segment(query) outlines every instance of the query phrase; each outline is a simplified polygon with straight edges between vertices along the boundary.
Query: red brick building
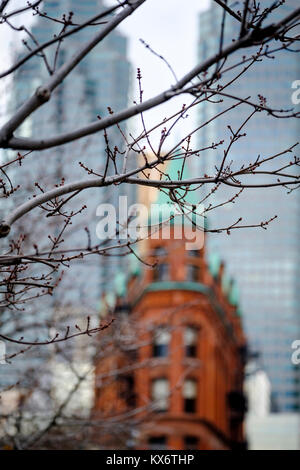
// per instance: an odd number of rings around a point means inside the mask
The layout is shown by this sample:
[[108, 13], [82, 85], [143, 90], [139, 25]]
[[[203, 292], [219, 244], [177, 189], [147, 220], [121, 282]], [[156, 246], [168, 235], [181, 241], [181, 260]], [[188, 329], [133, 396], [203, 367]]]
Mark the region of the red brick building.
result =
[[[140, 449], [236, 449], [244, 446], [243, 420], [245, 408], [245, 402], [242, 389], [244, 368], [245, 341], [235, 297], [235, 285], [226, 279], [223, 265], [216, 259], [207, 264], [204, 250], [186, 250], [185, 240], [174, 239], [174, 225], [169, 239], [163, 239], [162, 235], [148, 241], [146, 259], [150, 264], [159, 261], [153, 269], [149, 267], [132, 275], [125, 293], [119, 298], [115, 314], [115, 328], [128, 329], [128, 336], [136, 348], [118, 348], [105, 360], [96, 365], [96, 377], [101, 375], [101, 382], [96, 383], [94, 416], [125, 416], [132, 410], [136, 418], [133, 447]], [[109, 371], [117, 370], [113, 381]]]

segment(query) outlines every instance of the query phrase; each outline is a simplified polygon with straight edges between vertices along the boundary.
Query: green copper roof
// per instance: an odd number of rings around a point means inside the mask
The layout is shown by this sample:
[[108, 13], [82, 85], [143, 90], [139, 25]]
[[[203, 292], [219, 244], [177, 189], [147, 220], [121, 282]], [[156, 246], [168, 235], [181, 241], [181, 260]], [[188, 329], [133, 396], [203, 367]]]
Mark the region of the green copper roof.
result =
[[[239, 307], [239, 290], [236, 281], [229, 277], [225, 272], [222, 278], [222, 289], [223, 293], [227, 296], [229, 303], [237, 308], [236, 312], [238, 316], [242, 316], [241, 310]], [[211, 275], [215, 278], [217, 277], [220, 267], [221, 263], [221, 259], [218, 253], [214, 251], [209, 255], [208, 260], [208, 265]]]
[[229, 300], [230, 291], [231, 293], [232, 282], [231, 278], [224, 272], [223, 276], [222, 277], [222, 290], [225, 295], [229, 297], [228, 298]]
[[[174, 224], [189, 224], [196, 223], [199, 228], [206, 227], [206, 222], [205, 218], [202, 214], [203, 208], [199, 203], [199, 191], [197, 187], [190, 187], [187, 192], [184, 186], [181, 188], [174, 190], [175, 195], [177, 200], [183, 200], [185, 204], [183, 210], [187, 215], [180, 215], [180, 206], [174, 202], [170, 196], [169, 190], [165, 188], [159, 191], [157, 199], [151, 207], [151, 224], [157, 224], [166, 221], [173, 215], [175, 217], [171, 219], [170, 223]], [[192, 177], [190, 176], [187, 163], [186, 162], [182, 171], [183, 159], [179, 157], [176, 157], [170, 161], [165, 171], [168, 177], [163, 177], [163, 180], [167, 181], [172, 180], [190, 179]], [[189, 212], [193, 209], [193, 213]]]
[[142, 271], [141, 267], [141, 263], [136, 256], [132, 253], [129, 256], [130, 274], [133, 276], [138, 276], [140, 275]]
[[228, 297], [229, 302], [234, 306], [238, 306], [239, 300], [239, 293], [237, 283], [233, 280], [231, 280], [231, 286]]
[[237, 316], [242, 317], [242, 312], [239, 303], [240, 296], [237, 282], [233, 279], [231, 279], [230, 282], [230, 289], [227, 295], [228, 295], [228, 300], [230, 304], [236, 307], [236, 312]]
[[210, 290], [210, 288], [204, 284], [198, 282], [188, 281], [160, 281], [156, 282], [153, 282], [144, 289], [143, 293], [152, 291], [173, 290], [180, 290], [193, 291], [207, 294]]
[[236, 310], [236, 312], [237, 316], [242, 317], [242, 311], [240, 307], [238, 306]]
[[[176, 156], [169, 162], [165, 172], [169, 176], [162, 179], [166, 181], [173, 180], [178, 180], [191, 179], [192, 177], [189, 171], [188, 163], [186, 161], [182, 172], [183, 162], [184, 162], [183, 158], [177, 157]], [[186, 193], [185, 188], [183, 187], [175, 191], [178, 198], [183, 197], [186, 202], [191, 205], [197, 205], [199, 202], [199, 194], [197, 190], [191, 190]], [[167, 192], [160, 191], [157, 203], [160, 204], [172, 202]]]
[[114, 284], [115, 282], [115, 289], [116, 295], [120, 297], [124, 297], [126, 295], [127, 285], [127, 281], [125, 273], [119, 272], [118, 272], [115, 277]]
[[217, 276], [220, 268], [221, 263], [221, 259], [218, 253], [214, 251], [214, 252], [211, 253], [208, 258], [208, 262], [209, 270], [212, 276], [215, 277]]

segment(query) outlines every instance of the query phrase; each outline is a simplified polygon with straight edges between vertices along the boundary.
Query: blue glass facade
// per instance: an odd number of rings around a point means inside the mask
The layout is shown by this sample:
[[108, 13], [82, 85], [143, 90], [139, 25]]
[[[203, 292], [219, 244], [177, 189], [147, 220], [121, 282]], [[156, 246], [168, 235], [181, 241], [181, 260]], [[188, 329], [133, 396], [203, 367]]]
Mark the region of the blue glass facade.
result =
[[[108, 107], [115, 111], [125, 108], [128, 103], [131, 67], [127, 57], [127, 39], [117, 31], [113, 32], [91, 51], [54, 92], [51, 100], [34, 113], [21, 127], [17, 135], [36, 137], [55, 135], [78, 128], [96, 120], [98, 115], [102, 117], [108, 114]], [[36, 153], [31, 160], [25, 161], [22, 170], [22, 179], [26, 174], [28, 190], [35, 191], [34, 185], [37, 180], [46, 188], [50, 188], [62, 178], [67, 182], [87, 178], [88, 174], [80, 167], [79, 162], [99, 173], [103, 173], [106, 160], [105, 143], [102, 132], [60, 147]], [[71, 303], [82, 302], [93, 308], [98, 305], [101, 293], [113, 280], [116, 270], [121, 268], [126, 270], [127, 262], [125, 257], [103, 257], [95, 256], [88, 259], [83, 263], [77, 263], [70, 272], [70, 290], [66, 289]], [[98, 243], [95, 232], [97, 220], [96, 207], [102, 202], [109, 202], [117, 205], [119, 194], [127, 194], [131, 200], [135, 198], [134, 186], [129, 187], [111, 187], [87, 190], [71, 202], [69, 206], [77, 210], [85, 204], [88, 208], [80, 215], [74, 218], [73, 226], [68, 239], [69, 246], [86, 246], [87, 237], [84, 227], [89, 226], [92, 242]], [[29, 96], [47, 77], [47, 70], [41, 56], [30, 59], [16, 74], [13, 81], [11, 105], [12, 111]], [[73, 10], [74, 14], [72, 19], [74, 23], [81, 23], [100, 12], [106, 5], [100, 0], [79, 1], [73, 0], [45, 1], [42, 9], [51, 17], [59, 18]], [[62, 65], [87, 40], [100, 31], [103, 25], [89, 27], [67, 38], [61, 43], [56, 66]], [[38, 16], [32, 28], [32, 32], [40, 44], [47, 41], [61, 30], [62, 25]], [[111, 148], [118, 147], [121, 152], [124, 148], [124, 142], [119, 131], [115, 127], [107, 130]], [[55, 59], [56, 45], [45, 50], [51, 67]], [[19, 191], [14, 201], [24, 197], [24, 192]]]
[[[292, 364], [291, 358], [293, 341], [300, 338], [300, 244], [299, 240], [300, 218], [300, 191], [289, 194], [286, 188], [270, 189], [251, 189], [244, 191], [235, 203], [226, 205], [209, 214], [209, 228], [227, 227], [242, 216], [244, 225], [257, 224], [277, 214], [278, 218], [269, 226], [267, 231], [257, 228], [232, 231], [229, 237], [226, 233], [207, 235], [208, 253], [218, 252], [225, 261], [229, 272], [239, 283], [240, 301], [249, 342], [252, 349], [259, 351], [272, 385], [272, 403], [274, 411], [294, 411], [300, 408], [300, 367]], [[249, 69], [243, 77], [226, 89], [226, 93], [231, 93], [243, 98], [251, 96], [252, 101], [258, 102], [258, 94], [265, 96], [270, 107], [291, 109], [292, 82], [300, 78], [300, 65], [298, 55], [291, 52], [279, 52], [275, 60], [266, 58]], [[267, 157], [286, 149], [299, 141], [300, 122], [296, 119], [275, 119], [263, 113], [256, 113], [243, 131], [248, 134], [233, 145], [228, 161], [233, 161], [232, 169], [256, 160], [258, 155]], [[200, 61], [217, 52], [219, 47], [219, 32], [221, 28], [222, 10], [213, 3], [210, 9], [200, 14], [199, 21], [198, 61]], [[201, 148], [225, 138], [225, 144], [229, 144], [230, 134], [228, 124], [236, 131], [251, 110], [250, 106], [242, 105], [231, 111], [201, 130], [198, 143]], [[220, 165], [224, 151], [220, 148], [206, 153], [197, 167], [197, 172], [212, 174], [215, 165]], [[225, 99], [223, 104], [206, 103], [199, 111], [199, 122], [204, 122], [218, 112], [222, 106], [233, 104], [229, 99]], [[238, 37], [239, 23], [227, 15], [226, 19], [225, 44], [229, 44], [233, 38]], [[298, 0], [288, 0], [268, 20], [268, 24], [299, 6]], [[237, 192], [223, 188], [214, 194], [210, 201], [217, 205]], [[268, 164], [270, 169], [278, 168], [291, 159], [292, 153]], [[223, 85], [233, 75], [228, 74], [220, 79]], [[226, 63], [225, 68], [234, 62], [230, 57]], [[240, 55], [249, 54], [244, 49]], [[252, 53], [257, 51], [254, 47]]]

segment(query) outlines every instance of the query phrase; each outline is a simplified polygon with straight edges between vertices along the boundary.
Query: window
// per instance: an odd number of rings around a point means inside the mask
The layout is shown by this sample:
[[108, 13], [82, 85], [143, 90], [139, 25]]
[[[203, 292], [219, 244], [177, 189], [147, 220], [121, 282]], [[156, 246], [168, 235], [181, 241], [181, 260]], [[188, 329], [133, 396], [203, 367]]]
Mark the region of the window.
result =
[[155, 281], [165, 281], [169, 279], [169, 268], [168, 264], [164, 263], [158, 263], [154, 269], [154, 273], [153, 277]]
[[159, 258], [164, 258], [167, 254], [166, 250], [162, 247], [156, 247], [154, 251], [153, 255], [158, 258], [156, 267], [154, 269], [154, 273], [153, 277], [155, 281], [165, 281], [169, 279], [169, 265]]
[[155, 437], [150, 437], [148, 441], [148, 449], [151, 450], [164, 450], [167, 448], [166, 443], [166, 437], [164, 436], [159, 436]]
[[153, 353], [153, 357], [167, 357], [169, 352], [170, 332], [164, 327], [159, 327], [156, 331], [154, 335]]
[[186, 280], [189, 281], [198, 281], [199, 279], [199, 265], [189, 264], [186, 267]]
[[166, 256], [167, 252], [166, 252], [165, 248], [161, 247], [156, 247], [154, 250], [153, 255], [156, 257], [162, 256], [160, 257]]
[[196, 357], [197, 355], [197, 343], [198, 331], [197, 329], [193, 327], [187, 326], [184, 331], [184, 338], [185, 356], [188, 357]]
[[119, 379], [120, 386], [119, 390], [120, 398], [124, 399], [124, 400], [129, 407], [134, 407], [135, 405], [134, 383], [134, 379], [133, 376], [129, 375], [121, 375]]
[[199, 250], [188, 250], [188, 255], [191, 257], [195, 257], [195, 258], [199, 257]]
[[184, 439], [184, 449], [187, 450], [197, 450], [199, 447], [199, 442], [197, 437], [193, 436], [185, 436]]
[[193, 379], [186, 379], [184, 382], [183, 387], [184, 409], [185, 412], [190, 413], [195, 413], [196, 409], [197, 388], [197, 384], [195, 380]]
[[167, 379], [163, 378], [159, 378], [152, 381], [151, 388], [151, 394], [155, 407], [155, 411], [162, 412], [167, 411], [169, 404], [169, 383]]

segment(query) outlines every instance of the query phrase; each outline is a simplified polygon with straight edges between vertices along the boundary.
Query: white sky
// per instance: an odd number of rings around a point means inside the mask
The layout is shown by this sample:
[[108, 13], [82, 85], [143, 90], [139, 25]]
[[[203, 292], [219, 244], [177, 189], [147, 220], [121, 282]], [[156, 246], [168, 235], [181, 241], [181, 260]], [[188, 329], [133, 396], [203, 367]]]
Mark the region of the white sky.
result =
[[[133, 81], [136, 86], [135, 76], [137, 67], [141, 68], [143, 79], [144, 99], [150, 98], [174, 83], [174, 79], [170, 71], [164, 62], [153, 54], [140, 42], [140, 38], [150, 45], [152, 49], [159, 54], [164, 56], [173, 68], [178, 78], [182, 77], [196, 63], [198, 13], [208, 7], [210, 0], [148, 0], [118, 28], [129, 38], [129, 58], [133, 67]], [[153, 125], [157, 120], [178, 109], [179, 103], [186, 103], [187, 98], [183, 97], [145, 114], [147, 125]], [[0, 70], [5, 69], [8, 65], [7, 47], [12, 38], [9, 31], [2, 26], [0, 30]], [[25, 0], [13, 0], [12, 7], [25, 4]], [[130, 97], [131, 101], [138, 98], [135, 88]], [[30, 17], [22, 15], [22, 21], [28, 25]], [[181, 136], [184, 129], [175, 132], [174, 136]], [[108, 5], [115, 4], [115, 0], [105, 0]], [[192, 125], [187, 121], [183, 126]], [[171, 137], [171, 144], [175, 137]], [[21, 21], [21, 14], [18, 20]]]
[[[140, 38], [150, 45], [153, 50], [164, 57], [169, 63], [179, 79], [197, 63], [198, 14], [209, 6], [211, 0], [149, 0], [121, 24], [119, 29], [129, 38], [129, 58], [132, 63], [135, 77], [137, 67], [141, 68], [142, 75], [143, 95], [144, 100], [149, 98], [168, 88], [175, 82], [171, 72], [163, 61], [154, 55], [140, 42]], [[172, 101], [145, 114], [146, 125], [151, 126], [161, 118], [178, 110], [182, 104], [187, 102], [187, 96]], [[190, 128], [195, 119], [190, 112], [190, 118], [180, 124], [169, 139], [169, 144], [174, 146], [174, 139], [183, 136], [184, 131]], [[133, 97], [137, 100], [137, 94]], [[157, 138], [161, 135], [157, 132]], [[110, 0], [111, 4], [116, 2]]]
[[209, 6], [209, 0], [149, 0], [118, 27], [130, 39], [129, 48], [129, 56], [134, 68], [140, 67], [142, 71], [146, 98], [175, 83], [172, 75], [165, 64], [158, 58], [152, 55], [139, 40], [141, 38], [152, 47], [154, 51], [166, 58], [179, 78], [195, 65], [196, 57], [198, 13]]

